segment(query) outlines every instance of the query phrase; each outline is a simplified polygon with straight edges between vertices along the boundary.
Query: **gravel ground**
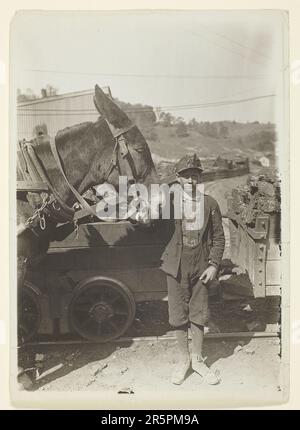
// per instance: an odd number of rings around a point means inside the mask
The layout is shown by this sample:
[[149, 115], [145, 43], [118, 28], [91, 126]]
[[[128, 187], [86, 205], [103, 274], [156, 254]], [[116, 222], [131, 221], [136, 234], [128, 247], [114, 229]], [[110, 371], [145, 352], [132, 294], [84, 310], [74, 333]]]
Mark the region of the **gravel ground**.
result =
[[[37, 392], [48, 391], [90, 391], [114, 393], [125, 392], [135, 396], [142, 392], [177, 393], [199, 392], [199, 400], [202, 394], [225, 398], [241, 398], [252, 393], [253, 397], [275, 402], [282, 400], [283, 388], [280, 384], [280, 344], [278, 338], [206, 339], [204, 353], [207, 358], [207, 364], [221, 376], [221, 383], [216, 386], [208, 386], [199, 375], [191, 372], [182, 386], [175, 386], [170, 383], [171, 373], [178, 360], [175, 340], [159, 340], [130, 341], [124, 343], [36, 346], [28, 347], [20, 352], [20, 362], [24, 368], [32, 368], [31, 375], [35, 381], [30, 390]], [[216, 294], [212, 298], [210, 332], [268, 331], [267, 324], [279, 323], [279, 301], [269, 301], [255, 300], [247, 295], [247, 284], [244, 297], [234, 297], [233, 287], [224, 283], [222, 287], [223, 298]], [[147, 302], [138, 304], [135, 321], [125, 336], [141, 337], [146, 336], [159, 336], [172, 333], [168, 321], [167, 302]], [[237, 183], [245, 182], [245, 177], [239, 177], [226, 182], [226, 192], [213, 184], [207, 184], [206, 191], [214, 196], [220, 204], [223, 214], [226, 210], [225, 201], [228, 193]], [[230, 258], [227, 248], [224, 257]], [[241, 289], [243, 278], [238, 282]], [[225, 223], [225, 231], [228, 235]]]
[[144, 341], [116, 344], [40, 346], [34, 348], [34, 353], [28, 349], [27, 354], [33, 354], [40, 359], [38, 370], [39, 377], [31, 389], [35, 391], [97, 391], [115, 393], [123, 392], [137, 395], [142, 392], [151, 392], [155, 391], [175, 393], [196, 392], [225, 397], [229, 395], [237, 397], [254, 393], [257, 397], [279, 402], [282, 397], [282, 388], [279, 381], [280, 353], [279, 338], [258, 338], [254, 339], [215, 340], [206, 339], [204, 353], [207, 358], [207, 364], [221, 376], [221, 383], [216, 386], [208, 386], [199, 375], [191, 372], [184, 383], [180, 387], [170, 384], [170, 377], [178, 358], [175, 341]]

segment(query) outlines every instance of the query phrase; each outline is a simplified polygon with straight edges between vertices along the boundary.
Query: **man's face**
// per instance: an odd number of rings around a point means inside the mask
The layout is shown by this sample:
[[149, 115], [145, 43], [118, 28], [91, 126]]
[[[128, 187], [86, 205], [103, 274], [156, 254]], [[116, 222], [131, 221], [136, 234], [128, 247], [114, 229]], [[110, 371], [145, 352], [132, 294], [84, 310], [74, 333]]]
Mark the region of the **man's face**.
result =
[[194, 189], [194, 186], [195, 188], [197, 184], [201, 182], [201, 173], [198, 169], [190, 168], [192, 169], [187, 169], [179, 173], [179, 177], [182, 183], [185, 184], [187, 183], [192, 185]]

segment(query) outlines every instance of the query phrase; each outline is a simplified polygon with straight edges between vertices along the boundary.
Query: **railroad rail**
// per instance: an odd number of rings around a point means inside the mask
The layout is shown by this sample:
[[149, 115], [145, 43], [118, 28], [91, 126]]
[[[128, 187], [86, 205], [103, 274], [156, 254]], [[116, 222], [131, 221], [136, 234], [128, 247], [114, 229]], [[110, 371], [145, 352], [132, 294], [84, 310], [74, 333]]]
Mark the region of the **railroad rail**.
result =
[[[213, 333], [205, 333], [205, 339], [213, 340], [218, 339], [251, 338], [279, 338], [281, 334], [277, 331], [266, 331], [262, 332], [256, 331], [250, 332], [235, 332]], [[42, 346], [69, 345], [92, 344], [103, 344], [103, 342], [84, 339], [75, 339], [73, 340], [66, 340], [40, 341], [28, 342], [24, 344], [19, 346], [19, 348], [23, 348], [29, 346]], [[105, 344], [114, 344], [130, 342], [144, 342], [175, 341], [176, 339], [175, 335], [168, 335], [152, 336], [143, 336], [137, 337], [131, 336], [125, 337], [121, 337], [112, 341], [105, 342]], [[189, 340], [191, 340], [191, 336], [189, 336]]]

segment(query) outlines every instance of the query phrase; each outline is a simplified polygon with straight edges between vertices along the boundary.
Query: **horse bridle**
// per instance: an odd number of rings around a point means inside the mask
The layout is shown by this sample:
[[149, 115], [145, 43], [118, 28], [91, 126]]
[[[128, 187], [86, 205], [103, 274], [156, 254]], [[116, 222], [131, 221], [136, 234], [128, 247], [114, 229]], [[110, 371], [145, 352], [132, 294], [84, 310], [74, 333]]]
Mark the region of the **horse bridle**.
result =
[[118, 148], [121, 155], [125, 162], [125, 171], [126, 169], [125, 175], [128, 179], [129, 184], [137, 180], [137, 173], [134, 162], [129, 151], [128, 146], [127, 140], [124, 134], [132, 129], [136, 125], [132, 125], [127, 128], [123, 129], [118, 133], [113, 135], [115, 142], [111, 159], [108, 167], [104, 175], [104, 182], [107, 182], [108, 179], [113, 170], [116, 169], [120, 175], [122, 174], [120, 166], [118, 162]]
[[[45, 175], [48, 186], [53, 195], [53, 198], [46, 198], [43, 202], [42, 206], [36, 210], [32, 217], [27, 220], [25, 224], [29, 227], [37, 217], [39, 218], [42, 230], [46, 227], [41, 225], [46, 223], [43, 212], [52, 214], [56, 218], [61, 218], [63, 222], [75, 220], [77, 223], [79, 219], [89, 215], [97, 216], [94, 206], [90, 206], [82, 196], [78, 192], [69, 181], [63, 168], [60, 156], [57, 149], [55, 139], [50, 139], [50, 146], [52, 154], [67, 185], [83, 209], [77, 211], [67, 205], [57, 191], [52, 185], [45, 172]], [[106, 182], [115, 168], [121, 176], [122, 173], [118, 160], [118, 151], [125, 162], [125, 175], [127, 176], [129, 184], [130, 183], [137, 181], [137, 173], [134, 162], [128, 148], [127, 138], [123, 135], [132, 129], [136, 125], [131, 125], [127, 128], [123, 129], [118, 133], [113, 135], [115, 142], [110, 162], [104, 174], [103, 181]], [[38, 158], [35, 155], [35, 162], [45, 171], [44, 167]], [[148, 172], [148, 168], [144, 173], [143, 178]], [[54, 203], [59, 202], [58, 206]]]

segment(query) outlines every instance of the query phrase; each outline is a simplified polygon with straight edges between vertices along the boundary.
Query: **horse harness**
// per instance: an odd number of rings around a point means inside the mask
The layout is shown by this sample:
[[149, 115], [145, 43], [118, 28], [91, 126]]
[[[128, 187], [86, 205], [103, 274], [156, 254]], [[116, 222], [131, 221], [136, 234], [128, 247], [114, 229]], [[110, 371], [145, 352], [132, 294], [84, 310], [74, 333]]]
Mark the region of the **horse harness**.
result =
[[[22, 180], [17, 182], [17, 192], [29, 192], [40, 193], [42, 197], [42, 203], [26, 221], [24, 227], [20, 232], [30, 227], [36, 235], [33, 225], [37, 219], [41, 230], [46, 229], [46, 222], [45, 215], [49, 217], [54, 221], [58, 223], [62, 223], [74, 221], [77, 228], [79, 220], [89, 215], [94, 216], [98, 218], [95, 208], [97, 204], [90, 206], [78, 191], [73, 186], [69, 181], [64, 170], [56, 145], [55, 139], [50, 138], [50, 146], [52, 154], [64, 180], [82, 208], [76, 212], [74, 208], [67, 205], [53, 186], [42, 163], [35, 153], [34, 146], [31, 141], [27, 141], [19, 142], [18, 159], [17, 167]], [[110, 162], [104, 174], [103, 182], [106, 182], [114, 169], [117, 169], [120, 175], [122, 173], [118, 161], [118, 151], [125, 162], [126, 176], [136, 181], [136, 170], [127, 145], [127, 138], [123, 135], [135, 126], [133, 124], [114, 135], [115, 143]]]

